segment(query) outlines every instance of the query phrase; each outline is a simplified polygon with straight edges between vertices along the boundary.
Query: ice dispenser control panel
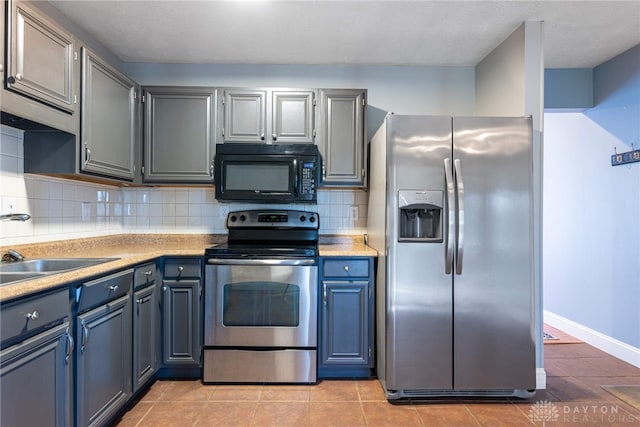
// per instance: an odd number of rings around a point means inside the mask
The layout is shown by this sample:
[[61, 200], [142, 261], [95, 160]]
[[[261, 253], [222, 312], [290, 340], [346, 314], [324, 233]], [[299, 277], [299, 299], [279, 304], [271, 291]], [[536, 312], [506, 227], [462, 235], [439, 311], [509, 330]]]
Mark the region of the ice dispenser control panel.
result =
[[399, 220], [399, 229], [398, 241], [431, 242], [442, 242], [442, 228], [444, 197], [444, 192], [441, 190], [400, 190], [398, 194]]

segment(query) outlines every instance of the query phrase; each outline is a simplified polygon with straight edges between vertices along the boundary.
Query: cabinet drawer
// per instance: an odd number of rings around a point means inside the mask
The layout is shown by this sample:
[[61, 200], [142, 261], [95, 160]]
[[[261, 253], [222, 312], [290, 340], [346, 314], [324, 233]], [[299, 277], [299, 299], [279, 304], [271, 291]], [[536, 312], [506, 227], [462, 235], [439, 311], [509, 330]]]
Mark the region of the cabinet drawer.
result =
[[88, 309], [125, 295], [130, 290], [133, 278], [133, 269], [127, 269], [111, 275], [83, 283], [77, 290], [76, 298], [78, 303], [78, 313]]
[[335, 259], [325, 259], [323, 265], [323, 277], [369, 277], [369, 264], [370, 260], [367, 258], [358, 259], [350, 258], [341, 258]]
[[46, 325], [64, 318], [69, 315], [70, 310], [68, 289], [64, 289], [59, 291], [45, 295], [34, 297], [1, 307], [0, 312], [1, 338], [3, 342], [14, 337], [30, 332]]
[[146, 286], [155, 282], [157, 273], [155, 263], [150, 263], [148, 264], [142, 265], [135, 268], [134, 275], [134, 289], [138, 289], [139, 287]]
[[171, 258], [164, 261], [164, 271], [163, 278], [173, 278], [177, 279], [184, 278], [201, 278], [202, 261], [198, 258]]

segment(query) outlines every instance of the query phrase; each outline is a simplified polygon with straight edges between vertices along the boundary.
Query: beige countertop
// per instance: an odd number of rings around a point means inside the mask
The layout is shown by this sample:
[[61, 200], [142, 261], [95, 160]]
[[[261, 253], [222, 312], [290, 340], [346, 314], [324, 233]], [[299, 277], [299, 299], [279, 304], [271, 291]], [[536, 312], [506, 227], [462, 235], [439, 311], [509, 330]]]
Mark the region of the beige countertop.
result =
[[[14, 245], [10, 247], [25, 255], [26, 259], [49, 258], [119, 258], [112, 261], [84, 268], [49, 275], [37, 278], [0, 286], [0, 302], [26, 296], [30, 294], [63, 287], [75, 282], [113, 271], [135, 266], [165, 256], [203, 256], [205, 248], [226, 240], [226, 235], [174, 235], [168, 234], [158, 235], [134, 234], [132, 235], [116, 235], [24, 245]], [[363, 236], [320, 236], [319, 251], [321, 256], [377, 256], [377, 252], [364, 244]], [[1, 247], [0, 250], [4, 255], [9, 247]]]

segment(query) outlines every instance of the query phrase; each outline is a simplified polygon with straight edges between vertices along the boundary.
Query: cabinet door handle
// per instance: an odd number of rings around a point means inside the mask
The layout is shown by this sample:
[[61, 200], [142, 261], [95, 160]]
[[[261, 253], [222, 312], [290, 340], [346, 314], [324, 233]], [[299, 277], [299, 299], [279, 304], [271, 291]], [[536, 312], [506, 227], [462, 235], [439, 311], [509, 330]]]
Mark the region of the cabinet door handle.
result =
[[114, 292], [118, 290], [118, 285], [110, 285], [112, 286], [108, 286], [108, 290], [112, 292]]
[[[85, 146], [85, 164], [89, 163], [90, 162], [91, 152], [89, 148]], [[85, 144], [86, 146], [86, 143]]]
[[73, 353], [74, 347], [74, 341], [70, 333], [69, 332], [69, 328], [67, 328], [65, 332], [66, 336], [67, 344], [65, 358], [65, 364], [68, 364], [72, 353]]
[[27, 313], [25, 317], [29, 320], [37, 320], [40, 316], [38, 311], [36, 310], [32, 311], [34, 312], [28, 313]]
[[323, 305], [327, 306], [327, 285], [325, 284], [323, 284]]
[[84, 320], [82, 320], [81, 323], [82, 332], [81, 335], [81, 353], [84, 353], [88, 339], [89, 330], [87, 328]]

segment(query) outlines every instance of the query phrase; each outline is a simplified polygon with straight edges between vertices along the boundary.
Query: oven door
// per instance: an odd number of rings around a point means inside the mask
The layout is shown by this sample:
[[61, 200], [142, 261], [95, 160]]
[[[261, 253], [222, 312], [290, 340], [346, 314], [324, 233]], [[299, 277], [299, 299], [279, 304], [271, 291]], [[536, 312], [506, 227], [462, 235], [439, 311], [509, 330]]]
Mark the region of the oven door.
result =
[[205, 301], [205, 346], [211, 347], [294, 348], [315, 348], [317, 344], [317, 268], [315, 259], [209, 259], [206, 266]]

